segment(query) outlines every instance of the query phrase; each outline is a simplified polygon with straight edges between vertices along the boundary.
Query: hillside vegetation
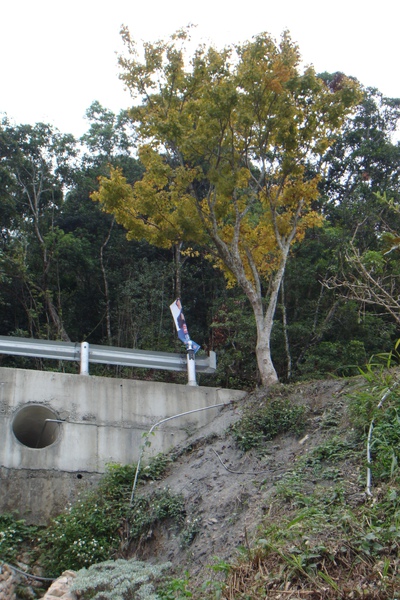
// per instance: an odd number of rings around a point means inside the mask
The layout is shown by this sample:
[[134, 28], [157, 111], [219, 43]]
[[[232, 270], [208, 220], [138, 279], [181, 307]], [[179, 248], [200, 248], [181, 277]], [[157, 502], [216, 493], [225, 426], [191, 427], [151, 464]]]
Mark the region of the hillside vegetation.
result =
[[[26, 528], [18, 533], [24, 545], [12, 544], [12, 536], [4, 526], [0, 544], [3, 558], [12, 562], [31, 537], [32, 563], [42, 565], [42, 573], [55, 577], [67, 568], [78, 569], [97, 563], [96, 572], [80, 570], [75, 585], [87, 590], [81, 598], [93, 598], [93, 589], [110, 586], [111, 578], [103, 577], [111, 568], [107, 562], [101, 578], [103, 560], [123, 559], [125, 576], [116, 568], [116, 576], [131, 580], [124, 593], [104, 597], [117, 598], [212, 599], [310, 598], [314, 600], [348, 598], [395, 599], [400, 592], [399, 563], [399, 501], [400, 398], [396, 369], [369, 367], [362, 377], [274, 387], [268, 392], [255, 391], [238, 404], [225, 408], [213, 424], [191, 436], [185, 445], [177, 448], [168, 456], [157, 456], [141, 472], [141, 482], [129, 507], [135, 467], [111, 466], [99, 488], [80, 500], [39, 534]], [[147, 595], [134, 595], [136, 580], [129, 569], [147, 569]], [[369, 447], [370, 463], [366, 459]]]
[[[88, 131], [79, 141], [45, 124], [14, 124], [8, 117], [0, 121], [0, 335], [74, 341], [158, 351], [186, 351], [176, 334], [168, 305], [181, 296], [190, 335], [205, 351], [214, 350], [218, 357], [217, 373], [200, 377], [199, 384], [251, 390], [262, 381], [256, 360], [257, 326], [250, 300], [229, 274], [218, 269], [211, 240], [183, 241], [172, 247], [157, 247], [152, 241], [121, 226], [91, 198], [99, 186], [99, 176], [108, 177], [111, 167], [121, 169], [129, 190], [145, 186], [144, 165], [138, 158], [136, 148], [137, 127], [126, 110], [116, 115], [96, 101], [87, 109]], [[305, 222], [293, 239], [279, 291], [274, 276], [279, 253], [271, 241], [268, 211], [263, 200], [252, 201], [251, 190], [238, 190], [231, 197], [221, 181], [227, 214], [221, 212], [229, 239], [234, 218], [231, 199], [249, 195], [245, 247], [256, 254], [259, 276], [258, 295], [263, 294], [261, 315], [274, 287], [275, 302], [270, 343], [273, 366], [281, 382], [356, 374], [372, 354], [390, 350], [398, 336], [399, 314], [399, 212], [400, 144], [393, 139], [400, 116], [400, 100], [384, 97], [377, 89], [361, 88], [360, 103], [319, 156], [317, 165], [306, 153], [300, 170], [319, 187], [312, 192], [312, 211], [319, 219]], [[94, 365], [91, 374], [185, 382], [183, 375]], [[156, 230], [166, 236], [165, 225], [178, 216], [194, 227], [196, 208], [181, 202], [179, 194], [175, 204], [166, 209]], [[54, 362], [31, 358], [0, 356], [1, 366], [47, 369], [59, 368]], [[342, 87], [343, 74], [322, 74], [311, 82], [327, 95]], [[289, 218], [303, 194], [279, 200], [279, 218]], [[265, 127], [272, 121], [274, 136], [265, 134], [272, 143], [281, 126], [268, 118]], [[267, 183], [274, 185], [272, 147]], [[69, 372], [78, 372], [78, 364], [64, 364], [59, 367]], [[254, 177], [261, 176], [256, 158], [250, 170]], [[149, 194], [149, 211], [157, 206], [156, 195]], [[176, 188], [168, 183], [160, 193], [175, 193]], [[203, 182], [197, 181], [197, 194], [203, 193]], [[239, 165], [238, 185], [245, 185]], [[253, 279], [246, 268], [248, 282]]]
[[[56, 340], [185, 353], [189, 346], [187, 329], [179, 341], [168, 307], [181, 297], [190, 336], [204, 352], [217, 352], [217, 373], [198, 376], [198, 384], [249, 391], [246, 399], [223, 410], [211, 426], [193, 435], [170, 455], [154, 457], [140, 472], [135, 492], [136, 465], [111, 465], [100, 484], [40, 531], [11, 515], [0, 515], [0, 556], [4, 562], [24, 564], [45, 576], [56, 577], [65, 569], [93, 568], [75, 580], [82, 598], [169, 600], [191, 598], [327, 600], [333, 598], [398, 599], [400, 398], [397, 388], [398, 340], [400, 320], [400, 145], [398, 138], [400, 99], [389, 98], [343, 73], [315, 73], [312, 66], [303, 69], [298, 46], [285, 31], [278, 44], [267, 32], [221, 50], [203, 45], [187, 55], [189, 28], [162, 40], [139, 47], [123, 27], [124, 54], [119, 57], [122, 79], [131, 93], [134, 107], [115, 114], [96, 101], [87, 110], [88, 130], [79, 140], [46, 124], [15, 124], [5, 115], [0, 122], [0, 335]], [[186, 374], [94, 365], [91, 374], [184, 383]], [[0, 355], [0, 366], [79, 372], [79, 364]], [[18, 593], [24, 598], [40, 595], [24, 584]]]

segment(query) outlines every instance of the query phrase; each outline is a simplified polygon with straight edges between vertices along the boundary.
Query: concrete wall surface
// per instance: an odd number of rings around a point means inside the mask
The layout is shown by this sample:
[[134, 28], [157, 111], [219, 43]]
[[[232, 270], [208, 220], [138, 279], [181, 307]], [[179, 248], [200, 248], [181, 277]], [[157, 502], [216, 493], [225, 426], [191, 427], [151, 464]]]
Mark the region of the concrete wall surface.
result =
[[[69, 500], [77, 486], [87, 485], [105, 471], [107, 463], [129, 464], [137, 461], [144, 434], [158, 421], [183, 412], [240, 399], [245, 392], [225, 389], [57, 373], [20, 369], [0, 368], [0, 513], [15, 507], [25, 516], [30, 514], [32, 522], [45, 520], [60, 505]], [[211, 422], [221, 409], [213, 408], [171, 420], [156, 429], [147, 456], [169, 450], [186, 439], [189, 434]], [[44, 506], [39, 511], [40, 498]]]

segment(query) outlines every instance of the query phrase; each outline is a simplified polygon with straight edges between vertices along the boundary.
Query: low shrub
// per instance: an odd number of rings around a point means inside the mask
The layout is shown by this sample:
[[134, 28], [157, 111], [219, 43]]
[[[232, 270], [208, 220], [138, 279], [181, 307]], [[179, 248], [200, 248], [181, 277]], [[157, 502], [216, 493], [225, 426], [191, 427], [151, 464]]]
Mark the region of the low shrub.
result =
[[133, 599], [140, 600], [159, 600], [160, 596], [156, 592], [155, 582], [157, 582], [166, 570], [170, 568], [170, 563], [154, 565], [135, 560], [120, 560], [108, 561], [85, 568], [79, 571], [70, 589], [78, 594], [82, 600], [96, 598], [106, 600], [129, 600]]
[[261, 448], [264, 442], [274, 439], [278, 435], [284, 433], [292, 433], [298, 435], [304, 430], [305, 424], [304, 414], [306, 409], [302, 406], [292, 405], [287, 399], [274, 399], [258, 408], [250, 410], [245, 413], [242, 419], [237, 422], [231, 429], [231, 431], [237, 443], [242, 450], [247, 451], [253, 448]]
[[15, 515], [8, 513], [6, 514], [0, 515], [0, 559], [6, 562], [12, 562], [15, 560], [23, 545], [32, 546], [37, 535], [37, 527], [27, 525], [25, 521], [17, 518]]
[[[173, 493], [167, 488], [148, 496], [137, 495], [131, 507], [129, 503], [133, 479], [136, 469], [135, 465], [124, 466], [110, 465], [97, 488], [81, 497], [63, 513], [55, 518], [39, 539], [41, 550], [41, 562], [50, 576], [57, 576], [63, 571], [69, 569], [77, 570], [106, 560], [118, 554], [123, 555], [133, 540], [137, 539], [155, 524], [163, 520], [170, 519], [180, 526], [185, 516], [185, 509], [182, 497]], [[151, 465], [143, 473], [142, 478], [159, 477], [161, 470], [159, 460], [155, 468]]]

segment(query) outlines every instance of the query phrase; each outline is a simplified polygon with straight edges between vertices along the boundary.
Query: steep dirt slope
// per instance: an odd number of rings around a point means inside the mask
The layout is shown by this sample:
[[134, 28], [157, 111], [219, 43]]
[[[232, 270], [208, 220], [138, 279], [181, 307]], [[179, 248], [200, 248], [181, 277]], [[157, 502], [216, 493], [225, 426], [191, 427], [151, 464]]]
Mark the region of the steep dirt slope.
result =
[[[250, 409], [268, 401], [268, 395], [256, 391], [240, 402], [223, 409], [213, 423], [189, 438], [185, 444], [175, 449], [174, 458], [167, 475], [163, 480], [140, 487], [138, 493], [149, 493], [157, 489], [168, 487], [175, 493], [181, 493], [185, 500], [187, 515], [184, 537], [173, 529], [154, 527], [138, 544], [131, 548], [131, 555], [156, 562], [171, 561], [175, 567], [184, 567], [200, 579], [207, 577], [208, 567], [216, 557], [221, 560], [233, 559], [239, 546], [251, 543], [264, 514], [270, 509], [271, 495], [276, 485], [299, 458], [332, 435], [329, 425], [332, 421], [339, 430], [349, 428], [345, 410], [346, 396], [349, 386], [347, 380], [332, 380], [291, 386], [277, 386], [271, 393], [274, 398], [283, 396], [293, 403], [306, 406], [306, 427], [300, 438], [289, 435], [283, 435], [266, 444], [261, 453], [240, 451], [228, 428], [239, 419], [244, 409]], [[192, 543], [187, 543], [194, 536]]]

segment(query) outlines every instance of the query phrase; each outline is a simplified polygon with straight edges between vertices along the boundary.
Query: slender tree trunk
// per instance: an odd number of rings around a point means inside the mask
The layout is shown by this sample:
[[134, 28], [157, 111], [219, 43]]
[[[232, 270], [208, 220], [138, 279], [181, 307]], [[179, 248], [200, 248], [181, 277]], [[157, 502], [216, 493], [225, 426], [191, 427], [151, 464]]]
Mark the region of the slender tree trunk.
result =
[[287, 362], [287, 379], [290, 380], [292, 372], [292, 362], [290, 350], [290, 346], [288, 333], [287, 320], [286, 305], [285, 301], [284, 278], [282, 278], [281, 287], [281, 294], [282, 316], [282, 320], [284, 337], [285, 347]]
[[336, 300], [329, 310], [324, 319], [321, 325], [317, 329], [317, 320], [315, 320], [315, 327], [313, 330], [312, 335], [307, 343], [303, 345], [302, 351], [296, 361], [296, 368], [300, 365], [304, 358], [308, 350], [317, 344], [322, 340], [323, 336], [335, 314], [336, 311], [339, 305], [339, 301]]
[[61, 315], [54, 304], [51, 291], [48, 287], [48, 274], [50, 267], [50, 262], [44, 242], [42, 246], [43, 256], [43, 264], [42, 287], [42, 291], [45, 302], [47, 317], [49, 317], [55, 328], [57, 337], [64, 341], [71, 341], [64, 327]]
[[286, 265], [289, 247], [284, 249], [279, 267], [272, 280], [268, 304], [264, 315], [261, 294], [257, 299], [255, 293], [251, 296], [247, 294], [253, 308], [257, 330], [256, 357], [262, 383], [263, 386], [268, 387], [278, 382], [278, 378], [277, 373], [272, 361], [271, 352], [271, 336], [274, 319], [281, 283], [283, 278]]
[[50, 316], [51, 320], [57, 331], [57, 337], [64, 341], [68, 342], [71, 341], [65, 329], [61, 318], [51, 298], [50, 292], [47, 289], [44, 293], [46, 305], [47, 307], [47, 311]]
[[256, 354], [258, 367], [263, 387], [268, 387], [278, 382], [278, 377], [271, 357], [270, 338], [272, 326], [267, 328], [263, 324], [259, 327], [256, 320], [257, 328], [257, 335]]
[[240, 286], [251, 303], [255, 319], [257, 334], [256, 353], [257, 363], [261, 380], [263, 386], [268, 387], [278, 382], [278, 376], [272, 361], [270, 344], [275, 312], [277, 304], [281, 282], [283, 277], [286, 265], [290, 245], [290, 241], [286, 246], [281, 249], [281, 257], [280, 264], [277, 271], [273, 276], [269, 291], [269, 296], [266, 310], [264, 309], [261, 284], [258, 274], [253, 270], [254, 278], [256, 282], [254, 286], [251, 281], [246, 275], [238, 252], [234, 256], [233, 252], [228, 254], [225, 250], [226, 245], [220, 243], [221, 255], [225, 262], [235, 275]]
[[100, 262], [104, 285], [104, 291], [106, 306], [106, 318], [107, 340], [109, 345], [113, 344], [112, 343], [111, 322], [110, 306], [109, 289], [107, 275], [104, 263], [104, 251], [110, 239], [112, 230], [116, 219], [113, 219], [106, 239], [102, 245], [100, 249]]
[[181, 298], [181, 284], [182, 262], [182, 258], [181, 254], [182, 242], [177, 242], [179, 243], [174, 244], [173, 249], [174, 262], [175, 270], [175, 298]]
[[278, 376], [272, 361], [270, 342], [275, 313], [281, 284], [285, 270], [291, 244], [296, 234], [298, 221], [300, 217], [303, 201], [299, 201], [290, 232], [283, 237], [278, 228], [276, 207], [271, 203], [271, 212], [276, 242], [280, 253], [279, 265], [271, 280], [271, 284], [269, 288], [267, 305], [264, 313], [261, 278], [250, 250], [244, 248], [248, 265], [251, 271], [250, 278], [244, 267], [240, 246], [241, 223], [246, 213], [240, 213], [238, 206], [236, 204], [236, 220], [233, 233], [233, 238], [230, 244], [226, 243], [219, 234], [218, 221], [211, 199], [209, 203], [210, 215], [210, 222], [207, 222], [200, 208], [198, 213], [215, 245], [217, 254], [224, 264], [234, 275], [238, 283], [248, 298], [253, 309], [257, 331], [256, 356], [260, 375], [263, 386], [268, 387], [278, 382]]

